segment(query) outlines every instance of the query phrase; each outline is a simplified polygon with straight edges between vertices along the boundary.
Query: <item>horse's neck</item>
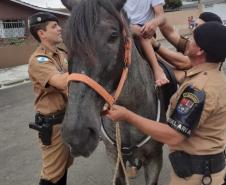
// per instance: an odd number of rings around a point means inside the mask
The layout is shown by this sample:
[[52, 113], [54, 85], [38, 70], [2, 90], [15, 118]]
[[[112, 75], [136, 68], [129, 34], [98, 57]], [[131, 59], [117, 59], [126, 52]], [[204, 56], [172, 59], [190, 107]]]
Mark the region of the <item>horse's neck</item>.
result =
[[[156, 94], [153, 83], [153, 75], [149, 66], [147, 62], [142, 59], [134, 45], [132, 56], [132, 63], [129, 69], [128, 77], [118, 100], [117, 103], [124, 106], [133, 111], [147, 118], [154, 119], [156, 118], [157, 111], [157, 107]], [[144, 134], [142, 133], [134, 127], [133, 128], [130, 124], [120, 123], [121, 132], [121, 136], [123, 145], [130, 146], [136, 145], [144, 139]], [[108, 119], [103, 118], [103, 122], [105, 129], [109, 136], [113, 139], [115, 138], [115, 125]]]
[[139, 55], [138, 51], [134, 45], [132, 55], [132, 62], [129, 71], [128, 77], [124, 88], [119, 100], [123, 105], [125, 105], [132, 110], [142, 115], [150, 118], [154, 118], [156, 113], [156, 94], [154, 86], [154, 80], [152, 72], [150, 67], [147, 61], [143, 60], [143, 58]]

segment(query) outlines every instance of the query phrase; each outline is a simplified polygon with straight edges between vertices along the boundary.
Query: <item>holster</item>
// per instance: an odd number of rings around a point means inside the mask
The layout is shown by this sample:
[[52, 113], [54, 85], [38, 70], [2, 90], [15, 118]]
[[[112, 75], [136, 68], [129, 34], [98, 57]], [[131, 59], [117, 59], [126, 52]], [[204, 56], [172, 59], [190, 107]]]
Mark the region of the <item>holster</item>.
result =
[[189, 157], [190, 156], [185, 153], [181, 151], [175, 151], [177, 152], [170, 153], [169, 156], [170, 161], [175, 173], [178, 175], [176, 176], [183, 178], [188, 177], [192, 175], [192, 169]]
[[172, 166], [174, 170], [178, 177], [185, 178], [190, 176], [194, 174], [199, 174], [204, 176], [204, 177], [208, 176], [209, 178], [213, 173], [217, 173], [221, 171], [225, 168], [225, 157], [223, 152], [219, 153], [220, 154], [208, 155], [191, 155], [186, 153], [182, 151], [177, 151], [170, 154], [169, 153], [169, 158]]
[[54, 114], [51, 114], [47, 116], [43, 115], [40, 113], [36, 113], [35, 118], [35, 122], [33, 123], [29, 123], [29, 128], [33, 129], [38, 131], [39, 138], [40, 138], [44, 146], [45, 145], [51, 145], [52, 131], [52, 129], [53, 125], [62, 123], [64, 116], [64, 111], [59, 112]]

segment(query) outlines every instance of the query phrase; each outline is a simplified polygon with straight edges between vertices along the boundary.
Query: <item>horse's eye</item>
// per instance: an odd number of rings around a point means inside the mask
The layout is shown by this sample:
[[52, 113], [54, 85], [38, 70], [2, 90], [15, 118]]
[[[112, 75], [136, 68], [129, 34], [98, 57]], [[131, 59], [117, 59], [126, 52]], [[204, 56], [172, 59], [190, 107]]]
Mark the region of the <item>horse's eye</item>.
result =
[[119, 33], [117, 32], [112, 32], [112, 33], [108, 39], [108, 43], [114, 43], [119, 37]]

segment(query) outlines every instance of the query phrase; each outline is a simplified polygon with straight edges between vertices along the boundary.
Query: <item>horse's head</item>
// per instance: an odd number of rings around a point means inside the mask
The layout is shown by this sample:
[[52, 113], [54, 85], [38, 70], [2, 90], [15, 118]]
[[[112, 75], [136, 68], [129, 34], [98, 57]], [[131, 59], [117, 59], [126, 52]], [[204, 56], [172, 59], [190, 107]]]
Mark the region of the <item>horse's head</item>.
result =
[[[120, 12], [126, 0], [83, 0], [78, 3], [74, 3], [73, 0], [62, 0], [63, 4], [72, 11], [68, 22], [66, 34], [65, 43], [69, 51], [69, 73], [80, 73], [85, 74], [103, 86], [108, 92], [113, 92], [117, 87], [124, 65], [124, 40], [123, 29], [125, 26], [121, 17]], [[100, 113], [105, 102], [102, 97], [98, 95], [95, 91], [83, 83], [75, 82], [70, 82], [69, 87], [69, 100], [63, 124], [62, 135], [65, 142], [70, 146], [72, 155], [77, 156], [82, 155], [87, 157], [94, 151], [99, 141], [100, 129]]]

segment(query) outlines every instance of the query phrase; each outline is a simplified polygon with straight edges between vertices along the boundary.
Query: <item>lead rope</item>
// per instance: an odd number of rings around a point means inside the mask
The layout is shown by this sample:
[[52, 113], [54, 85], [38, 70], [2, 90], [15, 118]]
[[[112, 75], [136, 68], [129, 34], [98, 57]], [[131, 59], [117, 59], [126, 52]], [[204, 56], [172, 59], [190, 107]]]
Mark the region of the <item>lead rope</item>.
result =
[[121, 167], [122, 165], [123, 172], [125, 176], [126, 185], [130, 185], [128, 176], [127, 175], [126, 169], [123, 161], [121, 149], [121, 136], [119, 122], [115, 122], [116, 128], [116, 138], [117, 154], [117, 161], [116, 163], [115, 170], [113, 179], [113, 183], [111, 184], [115, 185], [116, 181], [117, 173], [118, 172], [120, 163], [121, 163]]

